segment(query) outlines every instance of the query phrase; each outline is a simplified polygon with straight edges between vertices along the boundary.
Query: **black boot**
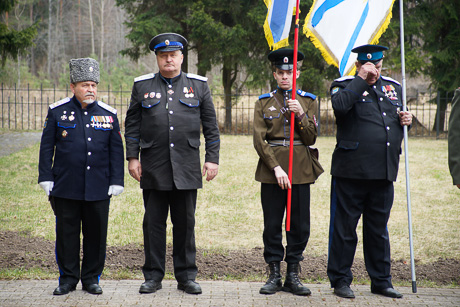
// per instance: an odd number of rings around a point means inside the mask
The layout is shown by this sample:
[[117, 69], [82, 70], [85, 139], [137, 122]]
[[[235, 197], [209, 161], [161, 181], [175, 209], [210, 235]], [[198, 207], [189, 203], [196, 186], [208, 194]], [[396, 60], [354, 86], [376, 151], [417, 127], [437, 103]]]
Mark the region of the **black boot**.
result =
[[262, 294], [273, 294], [281, 290], [282, 286], [280, 271], [280, 262], [270, 262], [269, 265], [270, 274], [268, 279], [264, 286], [260, 289], [259, 293]]
[[285, 282], [283, 287], [283, 291], [290, 292], [291, 292], [296, 295], [306, 296], [311, 294], [311, 291], [306, 287], [302, 285], [298, 276], [299, 267], [299, 263], [288, 263], [287, 266], [287, 272]]

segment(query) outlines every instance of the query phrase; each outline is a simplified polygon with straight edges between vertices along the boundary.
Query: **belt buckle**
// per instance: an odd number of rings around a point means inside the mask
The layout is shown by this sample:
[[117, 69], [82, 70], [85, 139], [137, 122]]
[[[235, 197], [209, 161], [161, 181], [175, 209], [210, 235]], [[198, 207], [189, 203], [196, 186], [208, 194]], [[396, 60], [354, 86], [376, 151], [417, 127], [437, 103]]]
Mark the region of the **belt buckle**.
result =
[[281, 113], [283, 114], [287, 112], [287, 109], [285, 107], [281, 107], [280, 110]]
[[283, 146], [285, 147], [289, 145], [290, 144], [286, 145], [286, 139], [283, 139]]

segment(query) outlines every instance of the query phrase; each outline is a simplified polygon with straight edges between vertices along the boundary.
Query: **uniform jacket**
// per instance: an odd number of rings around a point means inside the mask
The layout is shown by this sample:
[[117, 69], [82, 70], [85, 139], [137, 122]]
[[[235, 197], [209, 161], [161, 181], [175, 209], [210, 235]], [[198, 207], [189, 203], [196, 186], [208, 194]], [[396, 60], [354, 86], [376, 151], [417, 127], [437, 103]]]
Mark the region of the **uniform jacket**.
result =
[[123, 147], [116, 110], [102, 102], [96, 101], [83, 110], [77, 98], [67, 98], [50, 105], [45, 123], [41, 140], [39, 162], [39, 177], [38, 182], [47, 181], [54, 181], [54, 186], [51, 192], [52, 196], [77, 200], [94, 201], [109, 199], [108, 190], [110, 185], [117, 185], [124, 186], [124, 162]]
[[452, 102], [452, 106], [451, 113], [449, 119], [448, 142], [448, 155], [449, 167], [451, 175], [453, 179], [453, 184], [457, 185], [460, 184], [460, 88], [457, 88]]
[[[289, 141], [290, 133], [290, 111], [286, 113], [289, 120], [282, 114], [280, 105], [276, 102], [275, 98], [285, 107], [287, 107], [287, 101], [291, 96], [291, 91], [285, 91], [278, 89], [270, 93], [261, 95], [255, 105], [254, 116], [253, 144], [260, 158], [256, 169], [255, 178], [258, 182], [275, 184], [278, 183], [272, 169], [279, 165], [287, 174], [289, 163], [289, 146], [270, 146], [267, 141], [274, 140]], [[317, 109], [316, 96], [312, 94], [297, 89], [296, 98], [300, 103], [306, 115], [300, 120], [296, 117], [295, 122], [294, 140], [300, 141], [305, 145], [295, 145], [293, 149], [293, 165], [292, 184], [299, 184], [312, 183], [317, 179], [312, 170], [312, 163], [310, 153], [306, 146], [312, 145], [316, 142], [317, 132], [316, 120], [315, 116]]]
[[158, 74], [150, 74], [136, 78], [133, 87], [130, 106], [127, 112], [125, 124], [126, 154], [127, 158], [138, 158], [140, 154], [142, 168], [141, 189], [172, 190], [174, 185], [181, 190], [202, 188], [202, 180], [199, 149], [200, 145], [200, 131], [201, 125], [205, 140], [205, 162], [218, 163], [220, 143], [215, 111], [207, 81], [207, 78], [192, 74], [182, 73], [169, 81]]
[[375, 84], [370, 87], [361, 77], [345, 77], [335, 80], [331, 86], [331, 98], [337, 125], [337, 143], [332, 158], [331, 175], [339, 177], [358, 179], [385, 179], [391, 181], [395, 181], [397, 177], [399, 161], [403, 136], [403, 128], [400, 123], [398, 111], [402, 110], [402, 92], [400, 84], [391, 78], [381, 76]]

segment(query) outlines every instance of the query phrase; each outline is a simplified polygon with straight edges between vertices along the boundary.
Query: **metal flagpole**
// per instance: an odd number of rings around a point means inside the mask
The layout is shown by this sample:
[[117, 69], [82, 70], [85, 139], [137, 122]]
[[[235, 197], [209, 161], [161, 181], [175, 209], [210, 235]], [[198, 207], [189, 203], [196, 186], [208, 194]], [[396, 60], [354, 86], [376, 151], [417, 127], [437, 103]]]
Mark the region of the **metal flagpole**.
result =
[[[408, 148], [408, 129], [407, 125], [403, 126], [404, 136], [405, 167], [406, 177], [406, 186], [407, 202], [408, 220], [409, 232], [410, 254], [411, 267], [412, 287], [412, 292], [415, 293], [417, 292], [415, 271], [414, 256], [413, 249], [412, 226], [411, 208], [410, 185], [409, 169]], [[407, 111], [406, 96], [405, 62], [404, 34], [403, 4], [403, 0], [400, 0], [400, 33], [401, 55], [402, 86], [403, 102], [403, 111]]]
[[[288, 176], [291, 187], [288, 190], [287, 202], [286, 213], [286, 231], [290, 231], [291, 204], [292, 192], [292, 178], [293, 158], [294, 128], [295, 114], [291, 110], [290, 127], [290, 134], [289, 163]], [[296, 83], [297, 61], [298, 40], [299, 24], [299, 6], [300, 0], [296, 0], [296, 6], [295, 29], [294, 43], [293, 66], [293, 74], [292, 91], [292, 95], [291, 99], [294, 100], [296, 99]]]

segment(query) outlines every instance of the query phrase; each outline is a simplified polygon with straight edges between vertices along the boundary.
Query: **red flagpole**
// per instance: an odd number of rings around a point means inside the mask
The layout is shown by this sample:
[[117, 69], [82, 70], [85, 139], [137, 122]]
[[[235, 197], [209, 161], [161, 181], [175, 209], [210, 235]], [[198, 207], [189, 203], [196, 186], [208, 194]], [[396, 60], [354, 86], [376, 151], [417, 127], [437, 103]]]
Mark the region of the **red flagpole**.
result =
[[[286, 231], [290, 231], [291, 210], [292, 187], [292, 178], [293, 158], [293, 154], [294, 128], [295, 114], [291, 111], [290, 129], [290, 133], [289, 162], [288, 176], [291, 186], [288, 190], [286, 214]], [[297, 0], [296, 3], [295, 31], [294, 42], [293, 69], [292, 95], [291, 99], [294, 100], [296, 99], [296, 79], [297, 63], [298, 43], [299, 21], [299, 6], [300, 0]]]

